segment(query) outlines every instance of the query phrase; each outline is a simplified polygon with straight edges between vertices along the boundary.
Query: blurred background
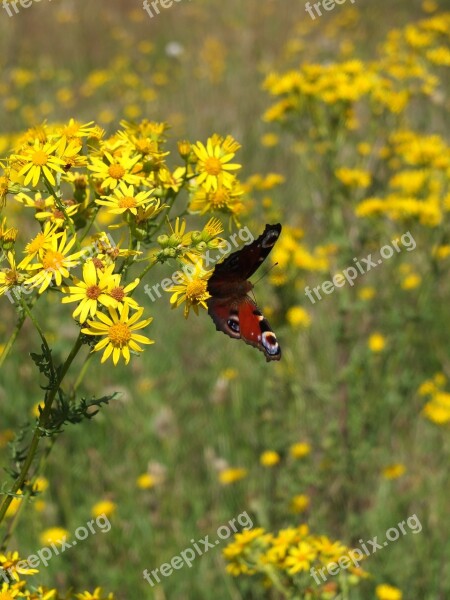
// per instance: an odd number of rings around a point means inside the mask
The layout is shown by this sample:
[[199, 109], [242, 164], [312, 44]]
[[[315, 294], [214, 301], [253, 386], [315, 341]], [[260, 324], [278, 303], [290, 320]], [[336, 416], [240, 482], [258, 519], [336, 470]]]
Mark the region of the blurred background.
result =
[[[307, 524], [312, 532], [353, 548], [416, 513], [424, 529], [417, 535], [408, 534], [364, 560], [364, 571], [348, 597], [417, 600], [450, 597], [448, 520], [449, 390], [448, 229], [450, 152], [445, 139], [448, 132], [449, 1], [349, 1], [312, 20], [301, 3], [278, 0], [180, 0], [151, 18], [138, 1], [43, 0], [11, 16], [0, 8], [1, 115], [0, 155], [5, 157], [20, 132], [44, 122], [95, 121], [110, 134], [123, 121], [167, 121], [175, 169], [177, 139], [206, 140], [211, 134], [232, 135], [243, 145], [238, 155], [246, 185], [248, 214], [241, 219], [257, 237], [268, 223], [282, 222], [284, 230], [272, 254], [279, 265], [255, 287], [256, 299], [277, 334], [284, 354], [281, 362], [268, 364], [257, 350], [218, 333], [204, 310], [185, 321], [181, 310], [172, 312], [167, 296], [153, 303], [144, 295], [138, 300], [154, 318], [150, 336], [157, 342], [126, 368], [101, 365], [97, 356], [90, 363], [81, 388], [85, 396], [119, 392], [119, 396], [84, 426], [65, 429], [48, 459], [41, 491], [15, 527], [12, 546], [26, 556], [35, 551], [44, 530], [57, 526], [71, 532], [102, 511], [110, 516], [112, 531], [92, 536], [53, 561], [35, 577], [45, 585], [113, 591], [119, 600], [135, 598], [217, 600], [283, 597], [280, 591], [264, 586], [263, 577], [228, 574], [222, 544], [152, 588], [143, 579], [142, 570], [155, 568], [244, 511], [255, 525], [275, 534], [280, 529]], [[8, 467], [8, 443], [27, 418], [32, 419], [41, 396], [38, 373], [25, 357], [40, 346], [32, 327], [25, 326], [0, 375], [0, 460]], [[409, 230], [418, 248], [400, 253], [356, 281], [313, 304], [305, 297], [304, 286], [315, 286]], [[291, 90], [299, 68], [324, 69], [335, 63], [346, 64], [331, 82], [313, 89], [306, 103]], [[65, 353], [75, 327], [63, 323], [64, 308], [57, 303], [46, 315], [47, 332], [56, 352]], [[14, 307], [2, 297], [1, 339], [6, 340], [14, 325]], [[343, 83], [348, 83], [347, 101], [322, 99]], [[405, 203], [374, 209], [363, 202], [383, 198], [396, 203], [395, 194]], [[153, 275], [155, 284], [175, 269], [168, 264]], [[410, 187], [418, 171], [432, 188]], [[322, 597], [338, 598], [332, 584]], [[442, 37], [424, 41], [426, 31]], [[433, 27], [417, 24], [435, 18]], [[416, 147], [419, 159], [408, 155]]]

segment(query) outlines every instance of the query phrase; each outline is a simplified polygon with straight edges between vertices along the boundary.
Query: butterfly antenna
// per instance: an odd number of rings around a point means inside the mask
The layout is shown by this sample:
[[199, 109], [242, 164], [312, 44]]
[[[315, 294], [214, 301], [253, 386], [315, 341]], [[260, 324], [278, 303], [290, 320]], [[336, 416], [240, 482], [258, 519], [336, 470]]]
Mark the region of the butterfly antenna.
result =
[[278, 265], [278, 262], [276, 262], [269, 268], [266, 271], [253, 285], [256, 286], [259, 281], [260, 281], [270, 273], [270, 271]]

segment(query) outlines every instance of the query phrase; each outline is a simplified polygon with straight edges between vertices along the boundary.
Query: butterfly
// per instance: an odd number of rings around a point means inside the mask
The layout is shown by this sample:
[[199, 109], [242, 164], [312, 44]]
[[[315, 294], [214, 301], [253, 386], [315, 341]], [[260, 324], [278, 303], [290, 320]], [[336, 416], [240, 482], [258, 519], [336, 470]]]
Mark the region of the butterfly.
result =
[[207, 289], [211, 297], [207, 301], [208, 312], [215, 324], [217, 330], [223, 332], [234, 339], [241, 339], [263, 352], [267, 361], [280, 360], [281, 356], [281, 350], [275, 334], [248, 292], [253, 289], [253, 285], [248, 279], [258, 268], [267, 257], [280, 235], [282, 228], [280, 224], [266, 225], [264, 232], [256, 240], [230, 255], [222, 262], [216, 265], [212, 274], [208, 281]]

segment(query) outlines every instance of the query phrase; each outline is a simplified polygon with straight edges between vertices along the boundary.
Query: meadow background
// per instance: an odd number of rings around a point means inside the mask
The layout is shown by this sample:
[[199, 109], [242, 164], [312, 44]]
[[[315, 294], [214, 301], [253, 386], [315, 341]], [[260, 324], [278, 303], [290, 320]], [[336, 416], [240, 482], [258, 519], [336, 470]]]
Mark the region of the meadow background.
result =
[[[333, 102], [321, 107], [318, 89], [308, 104], [292, 104], [283, 125], [283, 108], [268, 116], [274, 86], [266, 77], [305, 65], [350, 61], [401, 61], [400, 51], [389, 57], [380, 50], [390, 30], [398, 28], [406, 45], [412, 40], [412, 60], [424, 65], [427, 44], [416, 43], [412, 24], [441, 15], [447, 30], [438, 46], [448, 50], [448, 2], [387, 1], [346, 3], [312, 22], [302, 3], [277, 0], [183, 0], [150, 19], [137, 1], [42, 0], [11, 18], [1, 9], [0, 154], [6, 156], [19, 132], [43, 122], [94, 121], [111, 133], [123, 119], [165, 121], [171, 125], [168, 147], [176, 154], [176, 140], [205, 141], [212, 133], [231, 134], [243, 145], [237, 156], [248, 188], [248, 214], [241, 219], [257, 236], [267, 223], [282, 222], [284, 230], [273, 254], [280, 264], [254, 290], [282, 345], [283, 360], [268, 365], [258, 351], [218, 333], [205, 311], [184, 320], [182, 310], [172, 311], [167, 297], [152, 303], [141, 293], [139, 302], [154, 319], [150, 336], [157, 342], [126, 367], [91, 360], [79, 392], [85, 396], [121, 393], [92, 420], [64, 430], [46, 461], [44, 490], [22, 510], [8, 547], [26, 557], [41, 546], [40, 535], [53, 526], [72, 532], [98, 511], [110, 514], [112, 531], [93, 536], [55, 559], [34, 578], [41, 584], [62, 589], [91, 590], [98, 586], [121, 600], [138, 598], [216, 600], [283, 597], [257, 577], [229, 575], [222, 552], [226, 542], [152, 588], [141, 577], [205, 535], [244, 511], [268, 533], [306, 523], [314, 534], [355, 547], [415, 513], [424, 527], [419, 535], [408, 534], [364, 561], [365, 576], [342, 597], [389, 600], [442, 600], [450, 596], [448, 509], [449, 340], [448, 297], [450, 152], [445, 140], [448, 130], [448, 57], [425, 64], [437, 81], [418, 81], [429, 89], [420, 94], [408, 76], [397, 78], [398, 89], [385, 91], [400, 106], [386, 113], [367, 104], [352, 112]], [[11, 436], [33, 417], [41, 396], [40, 377], [28, 354], [39, 350], [39, 338], [27, 322], [0, 373], [0, 464], [8, 468]], [[305, 284], [313, 287], [409, 230], [415, 237], [417, 249], [395, 255], [382, 266], [313, 305], [304, 295]], [[66, 307], [56, 302], [39, 310], [56, 356], [66, 353], [75, 328]], [[355, 210], [366, 198], [392, 196], [393, 191], [411, 203], [373, 211]], [[14, 327], [15, 309], [3, 296], [0, 332], [3, 346]], [[409, 187], [414, 171], [421, 171], [431, 191]], [[155, 283], [175, 269], [166, 264], [151, 274]], [[24, 226], [13, 206], [8, 213], [16, 227]], [[416, 134], [393, 140], [388, 136], [407, 130]], [[400, 183], [391, 183], [394, 172], [407, 171]], [[337, 590], [331, 585], [322, 598], [336, 598]], [[420, 159], [409, 156], [417, 145]], [[423, 206], [411, 205], [413, 195]]]

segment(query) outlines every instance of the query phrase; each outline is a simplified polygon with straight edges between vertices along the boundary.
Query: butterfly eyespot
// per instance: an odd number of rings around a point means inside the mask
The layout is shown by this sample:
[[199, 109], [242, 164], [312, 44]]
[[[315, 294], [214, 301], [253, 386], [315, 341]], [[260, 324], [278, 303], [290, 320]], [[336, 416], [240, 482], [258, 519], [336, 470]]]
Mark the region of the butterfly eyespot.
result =
[[236, 333], [240, 333], [240, 330], [239, 321], [237, 317], [233, 318], [229, 318], [227, 322], [228, 325], [230, 329]]
[[279, 232], [277, 231], [269, 231], [266, 236], [262, 241], [261, 244], [262, 248], [268, 248], [272, 247], [275, 243], [279, 236]]
[[268, 332], [263, 332], [262, 337], [262, 344], [265, 349], [269, 355], [276, 355], [280, 353], [280, 349], [276, 337], [273, 332], [267, 331]]

